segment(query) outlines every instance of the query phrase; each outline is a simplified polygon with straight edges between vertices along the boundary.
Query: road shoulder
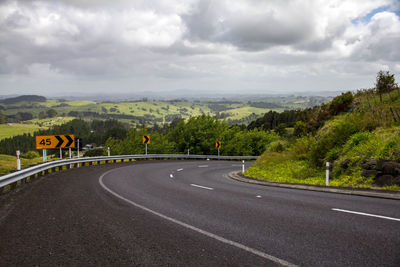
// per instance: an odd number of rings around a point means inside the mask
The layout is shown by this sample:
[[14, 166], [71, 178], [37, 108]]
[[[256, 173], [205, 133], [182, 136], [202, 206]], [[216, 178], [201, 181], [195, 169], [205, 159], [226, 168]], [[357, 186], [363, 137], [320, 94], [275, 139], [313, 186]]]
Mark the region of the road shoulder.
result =
[[374, 197], [400, 200], [400, 192], [395, 191], [391, 191], [371, 189], [349, 188], [338, 187], [328, 186], [330, 187], [324, 186], [299, 184], [297, 184], [271, 182], [256, 179], [245, 176], [239, 171], [229, 172], [228, 177], [237, 181], [249, 183], [261, 185], [278, 187], [304, 190], [326, 192], [343, 194]]

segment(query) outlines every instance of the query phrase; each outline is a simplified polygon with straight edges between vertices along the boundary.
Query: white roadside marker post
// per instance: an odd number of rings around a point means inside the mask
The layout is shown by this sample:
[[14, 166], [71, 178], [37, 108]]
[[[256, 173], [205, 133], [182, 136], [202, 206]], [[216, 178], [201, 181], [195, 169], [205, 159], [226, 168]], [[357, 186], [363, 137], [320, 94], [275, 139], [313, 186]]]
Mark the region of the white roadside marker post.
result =
[[242, 173], [246, 172], [245, 171], [245, 162], [243, 159], [242, 164]]
[[326, 162], [326, 186], [329, 186], [329, 162]]
[[21, 166], [20, 155], [20, 151], [18, 150], [16, 151], [17, 161], [17, 170], [21, 170]]

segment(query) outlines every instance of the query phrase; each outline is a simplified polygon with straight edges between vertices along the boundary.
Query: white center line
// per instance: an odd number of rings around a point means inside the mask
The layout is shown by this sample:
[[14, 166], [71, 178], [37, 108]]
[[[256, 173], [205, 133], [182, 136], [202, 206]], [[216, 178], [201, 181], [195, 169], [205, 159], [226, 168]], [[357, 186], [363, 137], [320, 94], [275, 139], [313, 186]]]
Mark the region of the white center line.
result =
[[201, 168], [205, 168], [209, 166], [207, 165], [200, 165], [197, 167]]
[[243, 250], [266, 259], [274, 262], [279, 265], [291, 267], [298, 266], [289, 262], [266, 253], [262, 251], [249, 247], [237, 242], [230, 240], [207, 231], [201, 229], [178, 220], [167, 216], [163, 214], [136, 203], [118, 194], [105, 186], [103, 182], [103, 178], [110, 173], [116, 169], [112, 169], [102, 174], [99, 178], [99, 182], [102, 187], [111, 194], [120, 199], [134, 206], [164, 219], [196, 232], [218, 241], [232, 246]]
[[174, 177], [173, 174], [170, 174], [170, 178], [173, 178]]
[[400, 219], [398, 218], [389, 217], [385, 216], [378, 215], [366, 213], [353, 211], [341, 209], [332, 208], [332, 210], [342, 212], [354, 214], [366, 216], [375, 217], [389, 220], [400, 221]]
[[255, 196], [258, 198], [261, 198], [261, 196], [259, 195]]
[[179, 172], [183, 170], [183, 168], [179, 168], [181, 169], [177, 169], [177, 172]]
[[215, 190], [212, 188], [203, 186], [194, 184], [190, 184], [191, 186], [200, 188], [210, 190]]

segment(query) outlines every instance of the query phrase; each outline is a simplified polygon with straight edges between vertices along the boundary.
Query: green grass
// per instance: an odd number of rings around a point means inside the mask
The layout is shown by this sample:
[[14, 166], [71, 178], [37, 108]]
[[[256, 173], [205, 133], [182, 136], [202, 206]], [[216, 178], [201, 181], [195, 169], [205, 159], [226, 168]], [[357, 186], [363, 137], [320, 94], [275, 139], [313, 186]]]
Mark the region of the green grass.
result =
[[16, 123], [0, 124], [0, 140], [11, 137], [24, 134], [28, 134], [28, 133], [32, 134], [39, 130], [47, 129], [51, 126], [63, 124], [74, 119], [73, 117], [55, 117], [57, 118], [40, 119], [42, 120], [36, 119], [32, 120], [21, 123]]
[[254, 165], [249, 168], [244, 174], [248, 176], [254, 178], [273, 182], [294, 183], [318, 185], [322, 185], [325, 184], [324, 170], [319, 170], [312, 168], [307, 160], [299, 160], [290, 152], [286, 151], [281, 153], [273, 152], [267, 152], [262, 155], [257, 160]]
[[[0, 175], [10, 173], [10, 171], [14, 171], [17, 170], [17, 163], [16, 156], [14, 156], [4, 155], [0, 154]], [[37, 158], [31, 159], [27, 159], [21, 158], [21, 167], [24, 168], [31, 166], [29, 165], [34, 165], [40, 163], [44, 160], [40, 157]]]

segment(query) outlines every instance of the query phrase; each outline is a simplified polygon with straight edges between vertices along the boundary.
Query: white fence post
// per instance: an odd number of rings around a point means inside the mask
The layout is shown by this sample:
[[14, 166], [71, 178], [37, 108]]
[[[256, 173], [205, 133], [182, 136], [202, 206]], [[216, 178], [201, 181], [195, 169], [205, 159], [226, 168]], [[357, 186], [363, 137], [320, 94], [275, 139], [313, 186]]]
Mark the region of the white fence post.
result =
[[21, 170], [21, 166], [20, 155], [20, 151], [18, 150], [16, 151], [17, 161], [17, 170]]
[[329, 186], [329, 162], [326, 162], [326, 186]]

